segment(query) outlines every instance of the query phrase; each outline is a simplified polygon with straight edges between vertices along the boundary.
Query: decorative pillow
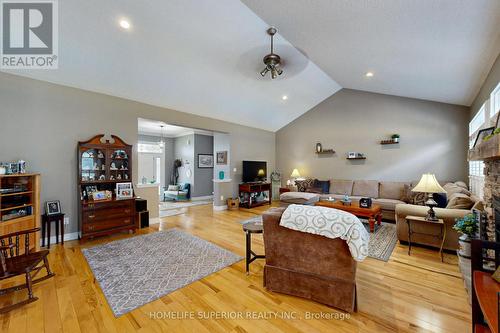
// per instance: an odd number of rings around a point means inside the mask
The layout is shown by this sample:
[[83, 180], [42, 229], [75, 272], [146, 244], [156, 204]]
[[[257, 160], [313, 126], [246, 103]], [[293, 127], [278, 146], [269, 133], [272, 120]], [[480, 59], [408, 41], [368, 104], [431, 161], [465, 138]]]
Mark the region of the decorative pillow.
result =
[[450, 198], [452, 194], [459, 193], [466, 194], [464, 195], [470, 196], [471, 193], [467, 189], [457, 185], [453, 183], [448, 183], [443, 186], [443, 188], [446, 190], [448, 198], [449, 196]]
[[317, 179], [315, 179], [314, 182], [313, 187], [317, 189], [320, 189], [322, 194], [328, 194], [329, 192], [330, 186], [330, 182], [329, 180], [325, 181], [321, 181]]
[[427, 195], [426, 193], [418, 192], [411, 192], [416, 194], [414, 194], [414, 195], [411, 203], [415, 205], [425, 206], [425, 203], [427, 199]]
[[449, 198], [448, 204], [447, 204], [446, 208], [451, 209], [471, 209], [474, 204], [474, 202], [470, 197], [465, 194], [461, 193], [453, 193]]
[[434, 193], [433, 195], [433, 199], [436, 201], [438, 209], [439, 208], [446, 208], [447, 204], [447, 194], [445, 193]]
[[454, 184], [467, 190], [468, 190], [468, 187], [466, 183], [462, 181], [456, 181]]
[[[476, 200], [472, 208], [470, 209], [476, 209], [480, 211], [484, 211], [485, 210], [483, 202], [480, 200]], [[470, 198], [473, 200], [475, 200], [472, 197]]]
[[169, 185], [167, 189], [167, 191], [179, 191], [179, 185]]
[[304, 192], [308, 191], [308, 189], [313, 187], [314, 181], [314, 179], [308, 179], [304, 180], [296, 180], [295, 183], [299, 192]]

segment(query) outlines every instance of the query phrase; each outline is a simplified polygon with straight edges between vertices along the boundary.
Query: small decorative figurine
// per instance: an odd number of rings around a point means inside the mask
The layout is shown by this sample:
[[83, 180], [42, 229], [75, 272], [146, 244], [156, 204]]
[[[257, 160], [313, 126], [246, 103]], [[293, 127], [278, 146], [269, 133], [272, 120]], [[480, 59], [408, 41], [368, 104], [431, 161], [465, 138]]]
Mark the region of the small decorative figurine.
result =
[[128, 174], [125, 174], [124, 177], [125, 180], [128, 180], [129, 178]]
[[105, 181], [105, 175], [101, 175], [99, 178], [99, 180], [103, 181], [104, 179]]
[[121, 174], [118, 174], [116, 179], [119, 180], [121, 180], [122, 179]]
[[112, 174], [110, 177], [110, 180], [115, 180], [114, 176]]
[[110, 169], [115, 170], [117, 170], [116, 164], [113, 162], [112, 164], [111, 162], [111, 166]]
[[104, 158], [104, 154], [100, 151], [99, 150], [98, 157], [99, 158]]

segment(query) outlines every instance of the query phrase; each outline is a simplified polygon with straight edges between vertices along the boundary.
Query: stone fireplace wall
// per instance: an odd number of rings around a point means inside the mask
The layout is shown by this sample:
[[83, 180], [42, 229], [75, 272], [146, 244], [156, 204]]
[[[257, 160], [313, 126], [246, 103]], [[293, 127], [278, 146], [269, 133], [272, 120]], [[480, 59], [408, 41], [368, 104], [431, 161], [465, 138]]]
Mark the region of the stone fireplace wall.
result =
[[484, 173], [485, 177], [484, 194], [484, 199], [485, 209], [488, 217], [488, 221], [487, 230], [488, 240], [495, 241], [495, 220], [493, 208], [493, 197], [500, 197], [500, 160], [496, 159], [494, 160], [484, 161], [485, 166]]

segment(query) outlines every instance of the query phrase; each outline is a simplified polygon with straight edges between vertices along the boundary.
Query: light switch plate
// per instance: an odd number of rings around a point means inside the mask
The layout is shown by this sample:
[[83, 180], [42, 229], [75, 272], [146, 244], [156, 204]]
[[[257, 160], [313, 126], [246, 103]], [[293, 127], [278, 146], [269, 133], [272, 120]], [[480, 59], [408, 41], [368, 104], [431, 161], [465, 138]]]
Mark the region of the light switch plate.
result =
[[69, 225], [69, 217], [64, 217], [64, 225]]

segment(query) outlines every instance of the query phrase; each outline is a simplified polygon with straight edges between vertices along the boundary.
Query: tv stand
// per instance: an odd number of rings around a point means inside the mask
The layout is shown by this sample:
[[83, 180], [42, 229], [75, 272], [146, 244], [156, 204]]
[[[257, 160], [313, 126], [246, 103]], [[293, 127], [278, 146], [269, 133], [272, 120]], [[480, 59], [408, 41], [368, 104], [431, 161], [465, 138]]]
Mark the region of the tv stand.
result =
[[[265, 182], [259, 183], [243, 183], [239, 184], [240, 207], [251, 208], [263, 205], [270, 205], [272, 200], [272, 188], [271, 183]], [[259, 200], [255, 197], [262, 192], [267, 192], [267, 200]]]

